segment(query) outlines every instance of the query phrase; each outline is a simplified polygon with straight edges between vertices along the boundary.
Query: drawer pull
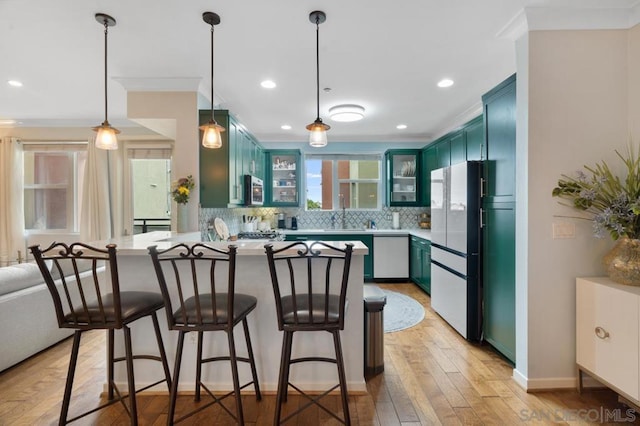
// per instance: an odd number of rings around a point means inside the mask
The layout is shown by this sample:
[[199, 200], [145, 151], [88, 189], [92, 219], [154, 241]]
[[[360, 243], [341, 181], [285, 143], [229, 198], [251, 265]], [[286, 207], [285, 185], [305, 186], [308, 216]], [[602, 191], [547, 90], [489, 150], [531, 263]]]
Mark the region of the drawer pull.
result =
[[610, 334], [606, 330], [599, 326], [595, 328], [595, 333], [598, 338], [602, 339], [606, 339], [610, 337]]

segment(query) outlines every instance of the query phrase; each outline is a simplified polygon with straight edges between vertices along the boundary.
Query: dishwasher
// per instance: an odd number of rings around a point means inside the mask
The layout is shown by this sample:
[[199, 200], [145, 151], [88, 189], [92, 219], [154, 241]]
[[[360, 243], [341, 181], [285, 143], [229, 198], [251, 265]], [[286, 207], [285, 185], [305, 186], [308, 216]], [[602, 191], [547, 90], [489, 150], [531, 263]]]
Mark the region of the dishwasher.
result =
[[407, 235], [397, 236], [374, 235], [373, 242], [373, 279], [408, 279], [409, 275], [409, 241]]

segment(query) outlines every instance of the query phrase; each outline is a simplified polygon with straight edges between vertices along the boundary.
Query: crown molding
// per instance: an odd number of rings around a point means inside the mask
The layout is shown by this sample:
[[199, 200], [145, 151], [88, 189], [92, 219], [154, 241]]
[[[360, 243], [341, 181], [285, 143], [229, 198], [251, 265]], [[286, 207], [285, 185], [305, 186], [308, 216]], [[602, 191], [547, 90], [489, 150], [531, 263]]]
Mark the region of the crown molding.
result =
[[529, 31], [544, 30], [584, 30], [607, 29], [628, 29], [640, 23], [640, 0], [602, 0], [598, 1], [580, 0], [559, 0], [552, 1], [545, 0], [541, 1], [530, 1], [528, 6], [524, 8]]

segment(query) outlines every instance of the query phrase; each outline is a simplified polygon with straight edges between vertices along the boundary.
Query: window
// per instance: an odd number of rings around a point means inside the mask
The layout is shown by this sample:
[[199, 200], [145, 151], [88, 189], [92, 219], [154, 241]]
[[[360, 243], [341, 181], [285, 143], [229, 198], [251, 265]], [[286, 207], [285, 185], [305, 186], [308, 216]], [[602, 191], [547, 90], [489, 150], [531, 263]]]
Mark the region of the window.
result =
[[86, 159], [86, 144], [75, 144], [65, 145], [25, 144], [24, 161], [24, 201], [25, 229], [30, 230], [54, 230], [62, 232], [77, 232], [78, 228], [84, 171]]
[[306, 196], [307, 210], [338, 210], [343, 207], [351, 209], [381, 209], [381, 199], [380, 195], [381, 189], [381, 155], [363, 155], [359, 156], [351, 155], [309, 155], [305, 157], [306, 181]]

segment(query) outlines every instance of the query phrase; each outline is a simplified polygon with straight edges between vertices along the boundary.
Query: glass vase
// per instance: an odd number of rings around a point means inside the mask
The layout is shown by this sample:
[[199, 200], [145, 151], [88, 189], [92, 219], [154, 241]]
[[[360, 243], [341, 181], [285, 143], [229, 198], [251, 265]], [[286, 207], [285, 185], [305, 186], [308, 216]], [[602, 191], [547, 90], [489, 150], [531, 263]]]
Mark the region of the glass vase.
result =
[[604, 256], [603, 261], [610, 279], [621, 284], [636, 286], [640, 286], [640, 240], [623, 237], [618, 239], [614, 247]]

